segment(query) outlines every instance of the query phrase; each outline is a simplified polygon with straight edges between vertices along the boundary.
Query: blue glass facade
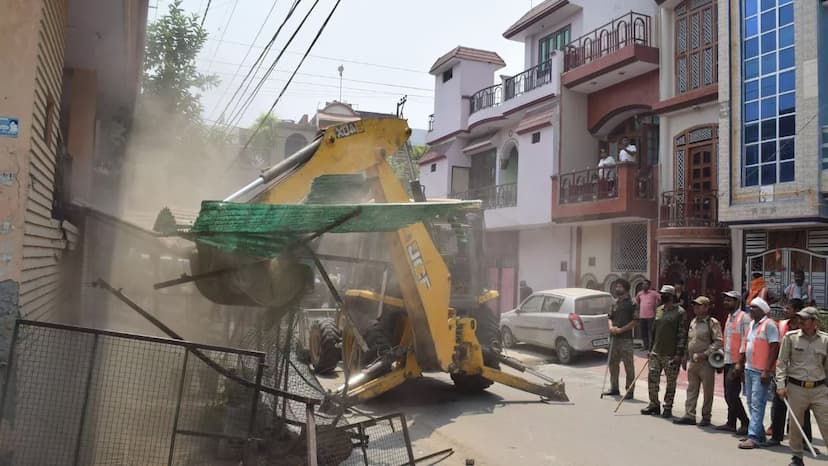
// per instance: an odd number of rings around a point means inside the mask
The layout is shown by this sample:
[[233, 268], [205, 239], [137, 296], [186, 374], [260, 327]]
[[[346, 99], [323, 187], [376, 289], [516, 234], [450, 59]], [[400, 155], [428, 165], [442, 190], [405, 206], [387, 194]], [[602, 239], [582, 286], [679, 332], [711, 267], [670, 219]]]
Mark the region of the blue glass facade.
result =
[[741, 10], [742, 74], [743, 81], [742, 98], [742, 186], [768, 185], [795, 180], [794, 157], [796, 125], [794, 19], [794, 9], [793, 0], [742, 0]]

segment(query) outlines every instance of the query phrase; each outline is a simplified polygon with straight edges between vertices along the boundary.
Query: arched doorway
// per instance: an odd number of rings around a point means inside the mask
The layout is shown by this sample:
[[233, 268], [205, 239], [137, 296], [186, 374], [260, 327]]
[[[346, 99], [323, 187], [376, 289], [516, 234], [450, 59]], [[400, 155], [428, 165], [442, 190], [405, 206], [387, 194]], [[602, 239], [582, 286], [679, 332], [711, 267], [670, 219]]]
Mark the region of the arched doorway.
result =
[[307, 139], [303, 135], [298, 133], [294, 133], [287, 137], [285, 144], [285, 159], [291, 155], [296, 152], [300, 149], [308, 144]]
[[514, 141], [510, 141], [505, 145], [500, 157], [499, 172], [499, 184], [512, 184], [517, 183], [518, 177], [519, 152], [517, 145]]

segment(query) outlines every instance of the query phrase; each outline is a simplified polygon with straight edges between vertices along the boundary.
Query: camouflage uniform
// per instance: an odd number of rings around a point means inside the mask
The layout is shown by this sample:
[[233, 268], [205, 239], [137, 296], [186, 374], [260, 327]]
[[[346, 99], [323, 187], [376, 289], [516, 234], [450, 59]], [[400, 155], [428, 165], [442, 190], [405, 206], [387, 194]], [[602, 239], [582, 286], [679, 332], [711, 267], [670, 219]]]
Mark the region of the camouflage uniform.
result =
[[662, 371], [666, 374], [667, 384], [663, 405], [665, 410], [671, 410], [673, 404], [680, 364], [673, 361], [675, 356], [684, 357], [686, 346], [686, 327], [685, 310], [676, 304], [668, 311], [662, 304], [656, 310], [652, 343], [652, 348], [649, 358], [648, 385], [650, 402], [649, 407], [659, 407], [659, 401], [660, 379]]

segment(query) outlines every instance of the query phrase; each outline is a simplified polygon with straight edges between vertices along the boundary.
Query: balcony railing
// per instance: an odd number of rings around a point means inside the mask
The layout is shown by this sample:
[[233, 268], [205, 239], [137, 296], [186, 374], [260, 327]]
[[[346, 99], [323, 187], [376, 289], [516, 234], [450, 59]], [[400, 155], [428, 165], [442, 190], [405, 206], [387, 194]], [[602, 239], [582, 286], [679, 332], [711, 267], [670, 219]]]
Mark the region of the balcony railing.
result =
[[493, 209], [511, 207], [517, 206], [517, 183], [509, 183], [507, 184], [495, 185], [452, 194], [452, 198], [463, 200], [481, 200], [483, 209]]
[[428, 124], [428, 132], [429, 132], [433, 131], [434, 125], [434, 114], [430, 114], [432, 115], [429, 115]]
[[708, 227], [713, 228], [722, 228], [718, 220], [718, 200], [717, 191], [703, 191], [679, 190], [664, 192], [661, 196], [659, 227], [664, 228]]
[[547, 60], [512, 77], [504, 80], [503, 84], [505, 89], [505, 101], [518, 96], [552, 82], [553, 65], [551, 60]]
[[512, 99], [552, 82], [553, 80], [553, 73], [557, 71], [551, 59], [550, 59], [509, 78], [503, 80], [503, 82], [480, 90], [471, 96], [470, 109], [470, 114], [474, 113], [480, 110], [500, 105], [504, 101]]
[[497, 84], [480, 90], [471, 96], [470, 109], [471, 114], [483, 109], [493, 107], [500, 104], [502, 100], [502, 84]]
[[621, 17], [617, 18], [574, 40], [566, 47], [564, 59], [564, 72], [566, 72], [610, 54], [629, 45], [651, 45], [651, 17], [642, 13], [631, 12]]
[[[593, 168], [559, 175], [559, 204], [567, 204], [585, 202], [591, 202], [601, 200], [619, 198], [619, 171], [627, 167], [623, 164], [609, 167]], [[649, 171], [635, 170], [635, 184], [634, 195], [636, 199], [653, 199], [653, 180]]]

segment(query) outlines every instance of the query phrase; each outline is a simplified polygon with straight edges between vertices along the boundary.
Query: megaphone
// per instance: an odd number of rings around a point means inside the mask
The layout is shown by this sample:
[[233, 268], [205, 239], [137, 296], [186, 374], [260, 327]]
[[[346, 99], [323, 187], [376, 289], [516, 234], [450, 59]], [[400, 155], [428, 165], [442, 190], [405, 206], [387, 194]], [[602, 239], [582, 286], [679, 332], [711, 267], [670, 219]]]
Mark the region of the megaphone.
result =
[[725, 364], [725, 355], [723, 350], [719, 349], [709, 355], [708, 361], [711, 366], [716, 369], [722, 368]]

